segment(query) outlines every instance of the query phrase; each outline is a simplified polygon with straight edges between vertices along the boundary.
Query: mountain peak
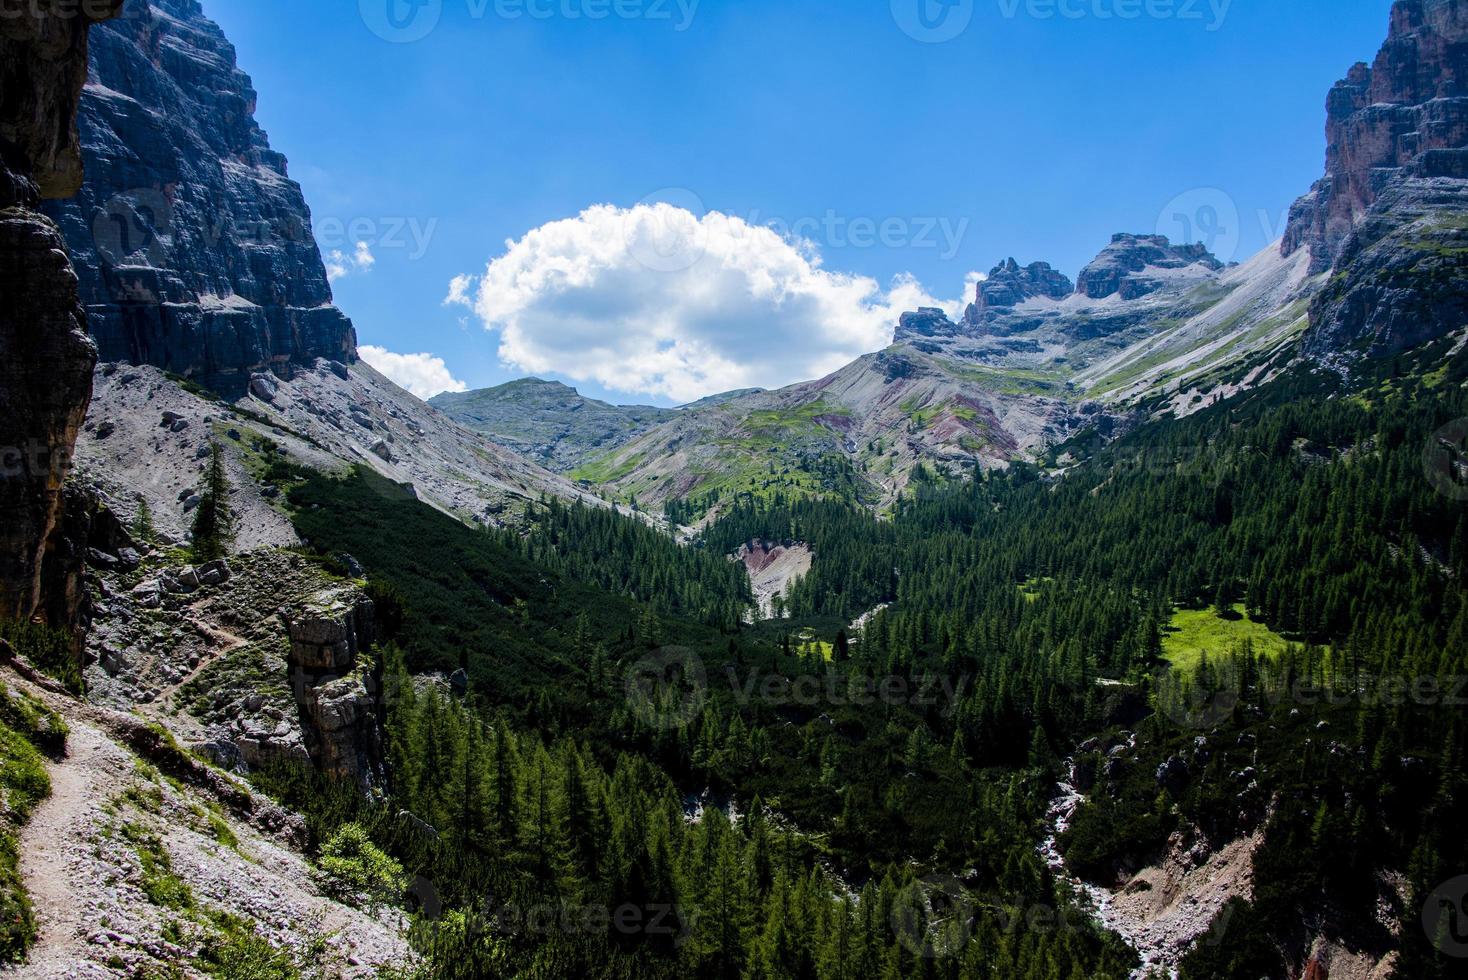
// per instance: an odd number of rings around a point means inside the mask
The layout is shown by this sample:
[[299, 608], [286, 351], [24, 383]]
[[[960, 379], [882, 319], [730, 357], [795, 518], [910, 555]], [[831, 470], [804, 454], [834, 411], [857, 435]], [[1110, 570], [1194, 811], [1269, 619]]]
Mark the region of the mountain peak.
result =
[[1175, 245], [1165, 236], [1118, 233], [1112, 237], [1110, 244], [1080, 273], [1077, 291], [1091, 299], [1102, 299], [1118, 293], [1123, 300], [1136, 299], [1154, 292], [1164, 285], [1165, 277], [1157, 276], [1153, 270], [1178, 270], [1199, 264], [1214, 272], [1225, 267], [1202, 243]]
[[1043, 297], [1058, 300], [1065, 298], [1075, 291], [1071, 280], [1047, 262], [1037, 261], [1022, 267], [1011, 257], [992, 269], [985, 280], [977, 284], [975, 299], [964, 318], [971, 324], [981, 312], [993, 307], [1013, 307], [1033, 298]]

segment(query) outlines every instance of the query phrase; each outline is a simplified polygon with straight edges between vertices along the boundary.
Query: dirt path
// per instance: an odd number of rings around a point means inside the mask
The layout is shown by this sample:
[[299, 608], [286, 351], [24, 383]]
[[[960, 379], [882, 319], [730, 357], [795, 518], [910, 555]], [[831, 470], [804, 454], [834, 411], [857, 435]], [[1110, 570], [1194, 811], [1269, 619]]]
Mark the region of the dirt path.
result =
[[131, 764], [129, 755], [91, 724], [73, 719], [67, 741], [68, 755], [63, 761], [48, 765], [53, 793], [36, 808], [20, 836], [20, 868], [36, 913], [39, 935], [28, 964], [4, 971], [3, 976], [38, 980], [69, 977], [108, 976], [107, 972], [87, 962], [88, 932], [97, 929], [96, 915], [78, 886], [85, 880], [79, 875], [78, 846], [85, 846], [95, 807], [124, 787]]
[[191, 612], [185, 622], [207, 637], [214, 645], [206, 656], [201, 656], [198, 664], [177, 682], [161, 689], [153, 702], [153, 706], [164, 708], [168, 711], [175, 711], [178, 707], [173, 702], [178, 692], [196, 679], [207, 669], [224, 657], [247, 645], [249, 641], [236, 635], [204, 622], [202, 618]]

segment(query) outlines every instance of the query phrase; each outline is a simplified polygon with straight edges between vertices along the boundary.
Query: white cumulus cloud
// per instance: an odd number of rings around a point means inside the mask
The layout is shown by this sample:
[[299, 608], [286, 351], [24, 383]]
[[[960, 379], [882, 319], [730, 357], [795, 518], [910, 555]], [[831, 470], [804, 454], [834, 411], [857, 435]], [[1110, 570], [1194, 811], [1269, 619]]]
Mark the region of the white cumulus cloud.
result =
[[499, 356], [508, 366], [530, 373], [556, 373], [622, 392], [688, 401], [737, 387], [776, 387], [825, 375], [860, 355], [887, 346], [900, 313], [922, 306], [938, 306], [956, 318], [965, 300], [935, 300], [912, 276], [899, 276], [885, 288], [872, 278], [826, 270], [814, 245], [714, 211], [700, 217], [686, 210], [661, 203], [623, 209], [608, 205], [591, 206], [576, 217], [548, 223], [513, 242], [478, 276], [460, 275], [451, 282], [445, 303], [469, 306], [488, 329], [499, 332]]
[[467, 390], [467, 384], [453, 377], [442, 357], [426, 353], [399, 354], [381, 347], [368, 345], [359, 347], [359, 354], [361, 358], [392, 381], [413, 394], [425, 400], [443, 392], [462, 392]]
[[356, 272], [365, 273], [371, 270], [376, 260], [367, 241], [358, 241], [352, 254], [348, 255], [339, 249], [332, 250], [323, 258], [329, 281], [334, 282]]

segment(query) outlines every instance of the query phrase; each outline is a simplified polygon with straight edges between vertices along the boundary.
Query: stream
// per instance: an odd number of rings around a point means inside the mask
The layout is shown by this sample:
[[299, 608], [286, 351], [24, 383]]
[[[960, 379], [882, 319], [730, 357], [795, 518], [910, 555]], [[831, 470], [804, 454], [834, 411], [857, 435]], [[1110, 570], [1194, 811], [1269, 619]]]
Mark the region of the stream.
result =
[[[1142, 958], [1142, 964], [1130, 974], [1131, 980], [1151, 980], [1160, 976], [1175, 980], [1178, 976], [1178, 953], [1158, 943], [1146, 924], [1116, 909], [1113, 891], [1083, 881], [1068, 870], [1059, 849], [1059, 838], [1070, 826], [1075, 813], [1086, 797], [1074, 787], [1076, 759], [1071, 756], [1065, 763], [1068, 780], [1060, 783], [1058, 795], [1052, 799], [1047, 815], [1049, 832], [1038, 847], [1039, 854], [1056, 877], [1070, 885], [1077, 895], [1083, 896], [1092, 907], [1096, 921], [1105, 929], [1121, 936]], [[1127, 744], [1129, 749], [1135, 742], [1135, 735], [1131, 735]]]

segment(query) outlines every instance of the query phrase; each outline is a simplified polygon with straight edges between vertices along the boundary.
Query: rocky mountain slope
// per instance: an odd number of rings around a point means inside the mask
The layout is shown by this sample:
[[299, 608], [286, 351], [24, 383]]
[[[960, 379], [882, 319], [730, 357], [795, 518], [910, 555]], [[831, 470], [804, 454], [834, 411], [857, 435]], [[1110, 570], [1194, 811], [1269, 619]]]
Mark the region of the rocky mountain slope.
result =
[[1309, 251], [1313, 269], [1334, 266], [1335, 274], [1311, 308], [1311, 329], [1303, 344], [1310, 357], [1339, 364], [1353, 356], [1385, 356], [1407, 350], [1462, 328], [1468, 320], [1468, 304], [1462, 284], [1468, 275], [1468, 5], [1458, 0], [1400, 0], [1393, 8], [1389, 37], [1371, 67], [1359, 63], [1331, 92], [1328, 107], [1326, 176], [1293, 208], [1283, 251]]
[[588, 456], [624, 443], [673, 416], [676, 410], [642, 406], [620, 406], [585, 397], [573, 388], [557, 382], [528, 378], [487, 389], [456, 393], [443, 393], [429, 400], [430, 405], [469, 428], [555, 472], [563, 473], [579, 466]]
[[244, 547], [297, 543], [260, 464], [263, 439], [297, 462], [336, 472], [354, 464], [370, 466], [463, 520], [495, 523], [514, 519], [525, 503], [544, 494], [584, 498], [584, 492], [428, 408], [357, 358], [353, 325], [334, 305], [305, 199], [252, 116], [257, 95], [236, 62], [234, 49], [195, 0], [132, 0], [127, 17], [96, 31], [80, 107], [80, 154], [87, 172], [76, 199], [48, 204], [76, 260], [86, 321], [105, 365], [79, 450], [82, 467], [129, 521], [145, 500], [162, 534], [185, 541], [195, 488], [210, 441], [225, 446]]
[[[0, 949], [7, 975], [26, 978], [219, 975], [219, 971], [267, 970], [273, 975], [372, 976], [382, 967], [412, 963], [400, 922], [327, 896], [305, 850], [305, 823], [230, 775], [181, 750], [157, 713], [146, 721], [136, 713], [146, 700], [123, 695], [194, 678], [180, 675], [240, 651], [248, 642], [225, 631], [269, 635], [281, 577], [275, 570], [255, 579], [257, 607], [221, 613], [211, 600], [232, 576], [225, 563], [196, 569], [141, 555], [94, 488], [70, 478], [73, 445], [88, 407], [96, 357], [62, 233], [38, 209], [40, 198], [72, 195], [81, 182], [83, 162], [74, 125], [93, 19], [114, 14], [119, 3], [41, 4], [6, 9], [0, 27], [0, 275], [7, 300], [0, 313], [0, 443], [6, 446], [0, 493], [4, 548], [0, 566], [0, 688]], [[361, 595], [311, 569], [300, 569], [304, 600], [273, 627], [304, 678], [272, 728], [325, 770], [372, 781], [355, 747], [370, 744], [373, 716], [347, 710], [365, 697], [346, 657], [335, 657], [340, 604], [364, 621]], [[79, 700], [81, 649], [55, 652], [55, 637], [88, 652], [100, 679], [128, 670], [140, 656], [154, 655], [136, 689], [114, 685], [113, 707]], [[44, 654], [46, 671], [74, 680], [70, 690], [37, 667], [26, 654]], [[326, 678], [318, 668], [327, 649], [343, 677]], [[93, 615], [106, 626], [88, 633]]]
[[334, 473], [356, 464], [377, 471], [396, 483], [410, 485], [419, 498], [469, 523], [498, 524], [514, 521], [527, 503], [549, 493], [568, 499], [594, 499], [573, 484], [490, 442], [430, 408], [364, 363], [317, 362], [311, 369], [299, 368], [289, 382], [258, 375], [250, 394], [235, 400], [182, 386], [152, 366], [104, 365], [97, 373], [92, 411], [77, 443], [77, 468], [109, 494], [113, 508], [129, 522], [145, 500], [157, 529], [168, 541], [185, 542], [210, 443], [222, 446], [233, 487], [232, 504], [240, 516], [239, 548], [299, 543], [282, 506], [271, 464], [278, 458]]
[[1226, 267], [1198, 246], [1175, 246], [1160, 236], [1118, 235], [1083, 272], [1079, 287], [1041, 261], [1022, 268], [1012, 258], [993, 269], [958, 324], [932, 308], [903, 315], [888, 349], [862, 358], [824, 379], [685, 412], [573, 472], [613, 494], [656, 505], [671, 499], [779, 489], [822, 495], [841, 495], [883, 508], [905, 490], [919, 464], [951, 473], [1040, 457], [1078, 433], [1090, 429], [1107, 438], [1126, 429], [1145, 399], [1186, 410], [1217, 398], [1223, 383], [1241, 383], [1231, 372], [1237, 366], [1260, 364], [1292, 343], [1304, 329], [1307, 302], [1319, 282], [1306, 276], [1305, 259], [1287, 260], [1273, 248], [1240, 267]]
[[575, 473], [618, 495], [652, 503], [750, 490], [842, 495], [882, 507], [903, 491], [919, 463], [950, 470], [1041, 458], [1072, 437], [1088, 431], [1106, 438], [1147, 414], [1188, 414], [1243, 389], [1263, 384], [1299, 358], [1344, 370], [1352, 357], [1394, 355], [1468, 326], [1468, 176], [1468, 5], [1459, 0], [1397, 0], [1389, 35], [1373, 67], [1359, 65], [1329, 94], [1326, 177], [1294, 206], [1285, 238], [1241, 265], [1226, 268], [1201, 245], [1175, 245], [1160, 236], [1117, 234], [1074, 283], [1044, 261], [1022, 266], [1012, 258], [993, 268], [958, 324], [934, 309], [903, 315], [891, 348], [853, 363], [825, 379], [682, 414], [588, 463]]
[[95, 32], [90, 74], [81, 100], [80, 125], [87, 178], [76, 198], [49, 207], [76, 258], [88, 321], [102, 360], [154, 364], [228, 395], [242, 395], [252, 373], [270, 370], [285, 379], [317, 357], [349, 362], [355, 357], [355, 334], [350, 322], [335, 306], [300, 187], [288, 178], [285, 158], [273, 150], [252, 116], [257, 96], [236, 63], [234, 49], [194, 0], [131, 0], [128, 16]]

